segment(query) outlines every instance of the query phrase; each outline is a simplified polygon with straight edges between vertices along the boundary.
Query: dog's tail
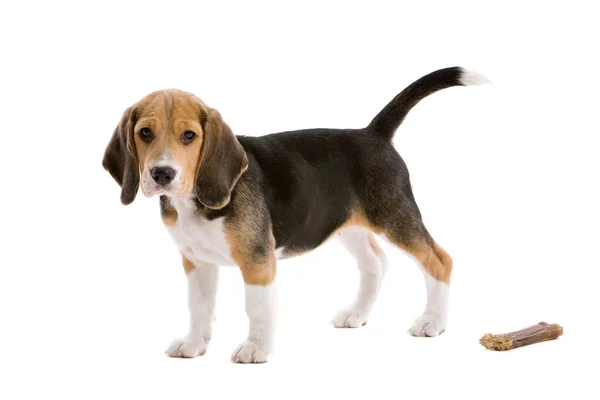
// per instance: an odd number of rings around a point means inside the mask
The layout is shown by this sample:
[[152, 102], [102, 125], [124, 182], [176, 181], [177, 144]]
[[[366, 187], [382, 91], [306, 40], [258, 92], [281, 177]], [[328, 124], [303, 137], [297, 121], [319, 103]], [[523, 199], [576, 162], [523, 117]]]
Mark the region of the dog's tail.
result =
[[367, 128], [368, 131], [385, 139], [391, 140], [396, 130], [403, 121], [408, 112], [421, 100], [429, 95], [446, 88], [457, 86], [478, 85], [490, 82], [483, 75], [458, 67], [452, 67], [438, 70], [420, 78], [407, 87], [386, 105], [382, 110], [372, 121]]

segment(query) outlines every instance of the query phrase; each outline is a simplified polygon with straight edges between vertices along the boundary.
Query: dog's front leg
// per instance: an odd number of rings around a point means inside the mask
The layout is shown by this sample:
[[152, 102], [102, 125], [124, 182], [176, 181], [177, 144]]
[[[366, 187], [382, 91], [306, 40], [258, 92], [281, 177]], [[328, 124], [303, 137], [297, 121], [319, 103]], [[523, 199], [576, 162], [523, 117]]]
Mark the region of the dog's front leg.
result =
[[178, 357], [191, 358], [204, 355], [211, 337], [212, 331], [212, 327], [215, 317], [215, 307], [219, 267], [215, 265], [201, 265], [196, 266], [183, 256], [183, 265], [187, 276], [188, 290], [188, 304], [190, 315], [190, 321], [188, 334], [183, 338], [175, 339], [167, 349], [166, 354], [171, 357]]
[[241, 260], [240, 265], [245, 284], [245, 306], [249, 321], [249, 333], [247, 339], [235, 349], [232, 355], [232, 361], [239, 363], [263, 363], [268, 361], [273, 349], [275, 323], [277, 308], [277, 299], [275, 283], [275, 275], [276, 263], [274, 253], [263, 262], [254, 263], [249, 260]]

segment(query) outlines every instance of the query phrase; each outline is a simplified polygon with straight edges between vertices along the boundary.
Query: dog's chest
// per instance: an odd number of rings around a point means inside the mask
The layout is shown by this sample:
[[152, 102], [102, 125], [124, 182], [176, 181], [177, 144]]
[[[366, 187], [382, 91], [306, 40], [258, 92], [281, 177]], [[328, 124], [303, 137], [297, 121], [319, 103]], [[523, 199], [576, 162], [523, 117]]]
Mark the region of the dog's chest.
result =
[[224, 218], [218, 218], [213, 220], [209, 220], [198, 214], [195, 202], [190, 199], [171, 199], [170, 204], [174, 207], [177, 212], [177, 218], [175, 224], [166, 227], [177, 246], [181, 254], [197, 266], [207, 265], [232, 266], [236, 265], [232, 259], [230, 246], [225, 237], [223, 227]]

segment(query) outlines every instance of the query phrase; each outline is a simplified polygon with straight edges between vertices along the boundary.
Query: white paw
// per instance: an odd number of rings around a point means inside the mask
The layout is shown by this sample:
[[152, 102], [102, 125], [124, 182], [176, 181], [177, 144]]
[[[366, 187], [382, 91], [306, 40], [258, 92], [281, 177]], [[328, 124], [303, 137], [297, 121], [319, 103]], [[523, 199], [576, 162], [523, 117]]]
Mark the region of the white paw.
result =
[[266, 347], [247, 340], [236, 348], [231, 357], [232, 361], [238, 363], [263, 363], [267, 362], [270, 356], [271, 351]]
[[193, 339], [187, 337], [183, 339], [175, 339], [169, 346], [165, 352], [166, 355], [170, 357], [181, 358], [192, 358], [204, 355], [206, 353], [207, 343], [203, 338]]
[[336, 313], [331, 322], [336, 328], [358, 328], [366, 324], [369, 316], [369, 313], [363, 310], [343, 309]]
[[441, 316], [433, 314], [429, 314], [425, 313], [416, 319], [413, 324], [409, 331], [411, 335], [419, 337], [434, 337], [439, 335], [444, 332], [446, 325], [446, 321]]

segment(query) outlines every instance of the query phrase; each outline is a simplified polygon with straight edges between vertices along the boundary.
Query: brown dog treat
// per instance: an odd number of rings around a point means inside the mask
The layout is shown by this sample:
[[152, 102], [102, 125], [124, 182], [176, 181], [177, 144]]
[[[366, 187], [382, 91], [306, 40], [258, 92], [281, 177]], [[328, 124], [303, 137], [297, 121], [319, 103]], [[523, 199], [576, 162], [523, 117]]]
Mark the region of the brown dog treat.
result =
[[481, 345], [491, 350], [502, 351], [508, 350], [548, 340], [556, 339], [563, 334], [563, 327], [557, 324], [550, 324], [543, 322], [537, 324], [518, 331], [504, 334], [495, 335], [487, 333], [480, 340]]

